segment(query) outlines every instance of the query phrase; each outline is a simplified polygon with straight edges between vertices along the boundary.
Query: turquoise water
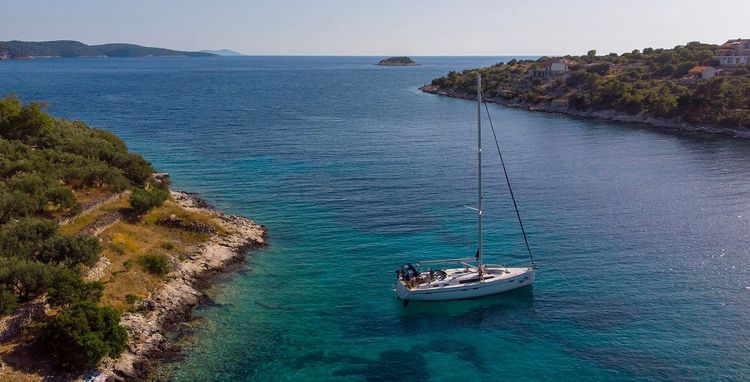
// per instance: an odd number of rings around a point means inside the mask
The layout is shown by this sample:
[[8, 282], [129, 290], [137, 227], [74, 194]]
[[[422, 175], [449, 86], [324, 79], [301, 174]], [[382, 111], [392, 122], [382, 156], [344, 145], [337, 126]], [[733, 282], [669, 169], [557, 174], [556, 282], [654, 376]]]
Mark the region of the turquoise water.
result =
[[[487, 65], [502, 58], [419, 58], [423, 66], [398, 68], [372, 66], [378, 57], [257, 57], [210, 59], [91, 59], [0, 62], [0, 93], [14, 91], [24, 100], [48, 100], [53, 113], [114, 131], [161, 169], [172, 174], [176, 188], [199, 192], [218, 207], [253, 218], [268, 227], [270, 246], [254, 252], [245, 267], [209, 292], [216, 304], [197, 309], [201, 322], [183, 360], [166, 367], [175, 381], [360, 381], [537, 380], [541, 381], [660, 380], [749, 380], [750, 371], [750, 141], [596, 121], [490, 106], [539, 268], [533, 289], [472, 301], [401, 306], [390, 291], [394, 270], [404, 262], [427, 258], [462, 257], [475, 253], [474, 214], [461, 206], [474, 202], [474, 103], [424, 94], [416, 88], [449, 71]], [[512, 265], [527, 261], [496, 156], [486, 150], [486, 239], [488, 260]]]

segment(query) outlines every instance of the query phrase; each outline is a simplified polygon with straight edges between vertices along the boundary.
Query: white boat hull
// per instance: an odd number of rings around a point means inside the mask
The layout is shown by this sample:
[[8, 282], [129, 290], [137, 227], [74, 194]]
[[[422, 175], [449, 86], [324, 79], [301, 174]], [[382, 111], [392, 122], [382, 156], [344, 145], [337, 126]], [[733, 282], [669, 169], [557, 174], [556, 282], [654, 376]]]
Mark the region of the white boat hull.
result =
[[422, 284], [410, 287], [402, 280], [397, 280], [394, 289], [400, 299], [412, 301], [438, 301], [470, 299], [498, 294], [531, 285], [534, 281], [535, 271], [534, 267], [514, 268], [494, 267], [488, 265], [484, 272], [484, 278], [480, 280], [475, 270], [469, 271], [460, 268], [443, 270], [448, 274], [445, 280]]

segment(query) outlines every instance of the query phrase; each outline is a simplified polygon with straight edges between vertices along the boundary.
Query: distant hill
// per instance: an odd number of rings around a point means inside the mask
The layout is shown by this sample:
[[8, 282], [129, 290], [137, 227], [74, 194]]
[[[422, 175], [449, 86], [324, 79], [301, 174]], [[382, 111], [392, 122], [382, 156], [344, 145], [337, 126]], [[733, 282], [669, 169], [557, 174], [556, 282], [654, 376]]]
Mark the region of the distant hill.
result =
[[39, 57], [62, 57], [66, 58], [83, 57], [141, 57], [156, 56], [160, 57], [167, 56], [215, 56], [215, 54], [204, 52], [195, 52], [181, 51], [122, 43], [95, 45], [87, 45], [77, 41], [61, 40], [59, 41], [31, 42], [19, 41], [0, 41], [0, 59], [25, 59]]
[[207, 53], [208, 53], [221, 56], [244, 56], [244, 54], [232, 50], [226, 49], [222, 49], [218, 50], [203, 50], [200, 52]]

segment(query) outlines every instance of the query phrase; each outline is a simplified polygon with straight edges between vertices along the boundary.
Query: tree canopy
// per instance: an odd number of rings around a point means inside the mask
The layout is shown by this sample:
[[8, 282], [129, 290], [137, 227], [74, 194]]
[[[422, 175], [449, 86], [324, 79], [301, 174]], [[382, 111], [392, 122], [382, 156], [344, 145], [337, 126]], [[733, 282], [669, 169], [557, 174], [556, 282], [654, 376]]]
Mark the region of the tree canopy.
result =
[[[116, 192], [129, 188], [140, 189], [146, 185], [155, 170], [141, 156], [128, 152], [125, 143], [112, 133], [91, 128], [80, 122], [57, 119], [45, 112], [43, 103], [23, 103], [16, 97], [11, 95], [0, 99], [0, 297], [3, 306], [10, 306], [33, 298], [47, 291], [60, 270], [77, 270], [93, 265], [99, 257], [100, 247], [98, 240], [90, 236], [65, 236], [58, 232], [57, 218], [75, 213], [79, 208], [74, 192], [96, 188], [108, 193]], [[0, 314], [8, 313], [10, 309], [2, 308]]]
[[88, 235], [64, 235], [58, 228], [59, 219], [81, 211], [76, 196], [94, 190], [106, 195], [132, 188], [135, 195], [147, 195], [148, 208], [161, 204], [168, 195], [168, 183], [153, 181], [154, 168], [139, 155], [129, 152], [124, 142], [112, 133], [88, 127], [84, 123], [54, 118], [45, 112], [43, 103], [22, 103], [17, 97], [11, 95], [0, 99], [0, 315], [11, 314], [19, 304], [46, 294], [46, 301], [60, 312], [45, 323], [40, 345], [64, 368], [75, 369], [94, 366], [105, 356], [116, 356], [124, 350], [127, 334], [120, 324], [118, 312], [96, 306], [103, 292], [103, 283], [83, 281], [82, 273], [98, 261], [101, 250], [99, 239]]
[[96, 367], [103, 357], [107, 356], [116, 357], [124, 351], [127, 343], [127, 332], [119, 323], [121, 314], [109, 308], [99, 307], [93, 302], [80, 302], [61, 312], [48, 321], [43, 328], [43, 336], [44, 350], [63, 368], [73, 370]]

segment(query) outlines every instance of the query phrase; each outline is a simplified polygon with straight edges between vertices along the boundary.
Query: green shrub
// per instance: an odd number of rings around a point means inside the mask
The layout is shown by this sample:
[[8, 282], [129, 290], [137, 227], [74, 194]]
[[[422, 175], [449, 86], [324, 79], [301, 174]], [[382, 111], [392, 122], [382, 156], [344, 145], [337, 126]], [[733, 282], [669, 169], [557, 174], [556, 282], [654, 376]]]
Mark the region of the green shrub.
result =
[[582, 64], [575, 63], [569, 65], [569, 70], [573, 72], [578, 71], [583, 71], [585, 68], [586, 67]]
[[141, 266], [145, 271], [154, 275], [161, 276], [165, 276], [170, 270], [168, 258], [164, 255], [160, 254], [147, 254], [139, 257], [138, 261]]
[[142, 215], [148, 212], [150, 210], [162, 206], [164, 202], [168, 199], [169, 195], [168, 191], [159, 188], [155, 188], [152, 190], [148, 191], [141, 189], [137, 189], [133, 191], [130, 197], [130, 203], [132, 207], [138, 215]]
[[0, 316], [11, 314], [15, 309], [17, 305], [17, 300], [16, 296], [12, 292], [5, 289], [0, 289]]
[[82, 280], [80, 276], [70, 271], [64, 270], [59, 273], [49, 289], [47, 296], [47, 302], [52, 306], [67, 306], [82, 302], [98, 302], [103, 293], [104, 285], [100, 281], [88, 282]]
[[125, 153], [116, 164], [122, 171], [126, 178], [127, 178], [136, 185], [145, 185], [146, 183], [152, 176], [154, 169], [151, 164], [138, 154], [130, 153]]
[[606, 75], [609, 71], [611, 66], [609, 63], [596, 63], [598, 64], [593, 64], [588, 66], [586, 70], [590, 73], [596, 73], [602, 76]]
[[46, 264], [38, 262], [26, 260], [16, 260], [0, 257], [0, 289], [11, 291], [20, 301], [27, 301], [45, 292], [52, 284], [58, 270], [56, 267]]
[[5, 223], [15, 218], [24, 217], [29, 215], [37, 211], [37, 204], [31, 196], [22, 192], [14, 190], [8, 190], [10, 191], [0, 193], [0, 224]]
[[166, 241], [161, 244], [161, 247], [166, 250], [172, 250], [175, 248], [175, 244], [173, 242], [169, 241]]
[[98, 261], [101, 248], [100, 244], [97, 238], [89, 235], [75, 236], [69, 236], [59, 235], [51, 238], [45, 242], [44, 249], [40, 257], [41, 260], [47, 263], [55, 263], [63, 265], [67, 267], [74, 267], [80, 265], [92, 266]]
[[579, 94], [572, 94], [569, 98], [569, 107], [575, 110], [583, 111], [587, 109], [591, 106], [589, 101], [585, 95]]
[[662, 65], [656, 72], [657, 75], [666, 76], [670, 76], [677, 70], [677, 66], [673, 64], [669, 63]]
[[139, 299], [138, 297], [132, 294], [127, 294], [125, 297], [126, 302], [131, 305], [136, 303]]
[[126, 188], [128, 184], [127, 179], [122, 175], [121, 170], [106, 163], [101, 161], [96, 162], [92, 162], [83, 166], [78, 169], [78, 175], [82, 180], [84, 185], [91, 187], [101, 187], [108, 184], [113, 191], [119, 191]]
[[588, 78], [588, 74], [584, 72], [580, 71], [576, 72], [572, 72], [566, 79], [565, 82], [567, 86], [573, 88], [573, 87], [577, 87], [585, 83], [587, 78]]
[[12, 255], [17, 258], [31, 259], [39, 256], [44, 248], [44, 243], [51, 238], [57, 233], [57, 223], [48, 219], [31, 218], [27, 217], [16, 222], [5, 225], [4, 230], [0, 232], [0, 253], [5, 254]]
[[98, 306], [91, 302], [81, 302], [63, 310], [57, 315], [44, 324], [38, 345], [48, 352], [53, 360], [61, 367], [68, 370], [77, 370], [96, 367], [104, 356], [117, 357], [125, 350], [128, 336], [126, 331], [120, 324], [120, 316], [118, 312], [112, 309]]
[[682, 77], [688, 74], [689, 71], [694, 67], [696, 63], [691, 61], [687, 61], [689, 62], [682, 62], [678, 65], [676, 66], [674, 71], [672, 74], [673, 77], [678, 78]]
[[114, 252], [118, 255], [124, 255], [126, 251], [125, 246], [121, 243], [114, 243], [110, 245], [111, 250]]
[[23, 106], [20, 100], [14, 95], [6, 97], [0, 101], [0, 136], [8, 139], [27, 140], [35, 140], [51, 132], [54, 126], [54, 121], [52, 117], [43, 111], [47, 104], [33, 102]]

